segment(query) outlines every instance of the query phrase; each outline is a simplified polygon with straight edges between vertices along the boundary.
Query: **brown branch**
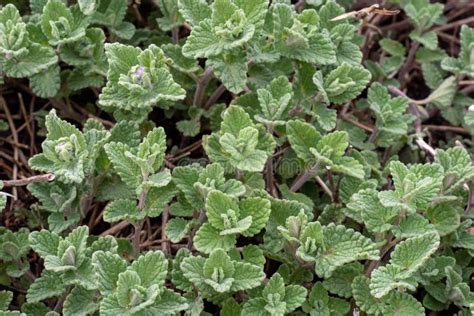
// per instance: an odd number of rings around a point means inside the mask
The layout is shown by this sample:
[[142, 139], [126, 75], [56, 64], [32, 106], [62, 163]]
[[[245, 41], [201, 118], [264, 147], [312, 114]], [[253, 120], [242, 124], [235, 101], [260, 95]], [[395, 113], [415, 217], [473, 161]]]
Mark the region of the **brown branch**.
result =
[[346, 115], [341, 115], [340, 117], [341, 119], [350, 123], [362, 129], [371, 133], [373, 133], [374, 129], [374, 127], [368, 126], [361, 123], [351, 118]]
[[102, 236], [113, 235], [120, 231], [129, 225], [131, 224], [127, 221], [123, 221], [111, 227], [105, 231], [100, 234]]
[[473, 16], [459, 20], [443, 25], [434, 28], [431, 30], [437, 32], [450, 29], [458, 26], [465, 25], [472, 23], [474, 23], [474, 16]]
[[4, 187], [12, 187], [25, 186], [31, 183], [44, 182], [50, 182], [54, 180], [55, 179], [55, 175], [51, 173], [46, 173], [48, 174], [37, 175], [22, 179], [12, 180], [2, 180]]
[[451, 132], [468, 135], [471, 135], [471, 133], [462, 127], [455, 126], [439, 125], [422, 125], [422, 128], [425, 128], [429, 130], [436, 131]]
[[[13, 141], [18, 144], [19, 142], [18, 132], [17, 131], [7, 104], [4, 98], [0, 96], [0, 101], [4, 109], [7, 119], [9, 125], [12, 133]], [[12, 181], [17, 180], [18, 174], [18, 166], [17, 164], [19, 160], [19, 151], [18, 147], [14, 146], [13, 148], [14, 152], [14, 156], [13, 157], [15, 162], [13, 165]], [[13, 188], [12, 192], [15, 200], [18, 198], [18, 192], [15, 186]]]

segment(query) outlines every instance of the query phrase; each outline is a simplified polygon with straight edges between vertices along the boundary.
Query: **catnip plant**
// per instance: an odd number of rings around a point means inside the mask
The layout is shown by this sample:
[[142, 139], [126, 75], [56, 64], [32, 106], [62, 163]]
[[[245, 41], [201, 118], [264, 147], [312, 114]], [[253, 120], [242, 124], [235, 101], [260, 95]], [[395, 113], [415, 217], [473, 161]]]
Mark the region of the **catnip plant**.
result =
[[[461, 6], [420, 0], [393, 0], [365, 9], [359, 0], [155, 0], [151, 1], [99, 0], [32, 0], [0, 6], [0, 77], [6, 93], [0, 97], [0, 145], [7, 149], [0, 156], [15, 164], [1, 172], [0, 191], [1, 226], [0, 231], [0, 315], [455, 315], [462, 316], [474, 314], [474, 295], [471, 289], [474, 251], [472, 134], [474, 125], [472, 92], [474, 41], [471, 14]], [[13, 94], [20, 94], [18, 112], [14, 112]], [[30, 156], [25, 150], [26, 131], [31, 138]], [[448, 50], [445, 37], [456, 39]], [[446, 32], [459, 26], [459, 34]], [[28, 110], [21, 93], [31, 103]]]

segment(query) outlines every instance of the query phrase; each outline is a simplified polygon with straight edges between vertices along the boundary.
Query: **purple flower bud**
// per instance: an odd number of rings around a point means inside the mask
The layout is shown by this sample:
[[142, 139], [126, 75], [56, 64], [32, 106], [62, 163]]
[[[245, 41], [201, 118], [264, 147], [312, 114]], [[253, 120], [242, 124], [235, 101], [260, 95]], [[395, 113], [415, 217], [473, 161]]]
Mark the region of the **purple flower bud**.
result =
[[142, 75], [143, 76], [145, 72], [145, 68], [141, 66], [137, 68], [135, 72], [135, 77], [136, 75], [137, 79], [142, 79]]

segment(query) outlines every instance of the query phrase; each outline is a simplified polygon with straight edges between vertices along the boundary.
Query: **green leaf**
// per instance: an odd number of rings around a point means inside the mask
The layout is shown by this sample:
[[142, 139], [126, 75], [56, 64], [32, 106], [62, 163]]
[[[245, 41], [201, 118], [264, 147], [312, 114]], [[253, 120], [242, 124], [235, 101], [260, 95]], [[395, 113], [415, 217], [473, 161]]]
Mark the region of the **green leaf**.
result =
[[121, 178], [129, 187], [134, 188], [138, 187], [140, 185], [141, 177], [141, 171], [139, 166], [129, 159], [130, 148], [125, 144], [116, 142], [112, 142], [105, 145], [104, 147], [109, 159], [111, 160], [113, 167], [118, 174]]
[[411, 39], [420, 43], [426, 47], [426, 48], [434, 50], [434, 49], [438, 48], [438, 41], [437, 34], [434, 32], [428, 32], [421, 34], [417, 32], [411, 32], [409, 35]]
[[249, 115], [239, 106], [231, 106], [223, 113], [223, 120], [221, 126], [221, 133], [229, 133], [234, 136], [238, 136], [240, 130], [253, 125]]
[[183, 239], [191, 230], [192, 226], [192, 222], [189, 221], [183, 218], [173, 218], [168, 221], [168, 222], [165, 229], [166, 233], [166, 235], [173, 243], [177, 243]]
[[178, 0], [178, 6], [180, 12], [183, 16], [193, 27], [211, 16], [211, 7], [207, 4], [205, 0]]
[[235, 271], [233, 276], [234, 280], [232, 284], [231, 291], [239, 291], [254, 288], [260, 285], [266, 274], [262, 271], [262, 267], [257, 266], [252, 264], [239, 262], [235, 262], [234, 267], [235, 265]]
[[220, 235], [220, 232], [209, 223], [205, 223], [200, 227], [195, 236], [193, 240], [195, 246], [198, 251], [205, 253], [211, 253], [213, 250], [218, 249], [230, 250], [235, 246], [236, 242], [235, 235]]
[[242, 307], [233, 299], [232, 298], [225, 301], [220, 312], [220, 315], [225, 316], [237, 316], [241, 315], [242, 311]]
[[95, 0], [79, 0], [78, 2], [81, 12], [86, 15], [91, 15], [95, 10], [97, 6], [97, 1]]
[[13, 293], [9, 291], [2, 290], [1, 292], [0, 290], [0, 311], [4, 311], [9, 309], [8, 308], [13, 298]]
[[6, 206], [7, 202], [7, 196], [4, 194], [0, 193], [0, 211], [3, 211]]
[[269, 200], [260, 198], [249, 198], [241, 201], [239, 205], [240, 207], [240, 217], [243, 218], [252, 217], [252, 222], [249, 228], [242, 233], [244, 236], [249, 237], [259, 233], [266, 225], [268, 221], [271, 211], [271, 205]]
[[197, 61], [193, 59], [185, 57], [182, 53], [182, 49], [181, 46], [172, 44], [161, 45], [161, 48], [166, 56], [171, 60], [170, 66], [182, 72], [195, 72], [201, 69], [197, 63]]
[[20, 55], [11, 59], [7, 60], [3, 66], [3, 70], [8, 77], [19, 78], [28, 77], [47, 69], [58, 62], [58, 58], [52, 48], [39, 45], [39, 44], [32, 43], [27, 50]]
[[434, 227], [429, 223], [427, 219], [422, 216], [418, 214], [411, 214], [400, 220], [398, 225], [392, 228], [393, 234], [399, 239], [409, 238], [425, 234], [425, 233], [434, 231]]
[[46, 127], [48, 131], [46, 140], [42, 143], [43, 153], [33, 156], [29, 161], [30, 166], [36, 170], [44, 172], [52, 172], [61, 180], [65, 183], [78, 183], [82, 182], [85, 176], [86, 162], [86, 158], [89, 154], [86, 147], [86, 141], [84, 135], [75, 127], [71, 124], [60, 119], [56, 114], [55, 110], [52, 110], [46, 117]]
[[452, 105], [453, 99], [455, 94], [457, 90], [457, 81], [455, 77], [451, 76], [444, 80], [428, 97], [425, 101], [432, 103], [441, 109], [445, 109]]
[[221, 163], [225, 168], [256, 172], [261, 172], [267, 159], [273, 152], [275, 146], [275, 142], [273, 138], [261, 125], [253, 123], [247, 113], [240, 106], [232, 105], [224, 112], [220, 133], [214, 133], [203, 138], [203, 144], [207, 154], [212, 161]]
[[286, 312], [291, 312], [300, 307], [305, 300], [307, 295], [307, 291], [304, 287], [297, 285], [290, 285], [286, 287], [285, 288], [285, 296], [286, 308]]
[[61, 295], [65, 290], [64, 286], [62, 282], [58, 282], [58, 276], [47, 271], [42, 273], [41, 277], [37, 278], [33, 284], [29, 287], [26, 295], [28, 302], [34, 303], [49, 298]]
[[298, 157], [305, 161], [310, 161], [315, 158], [309, 149], [321, 140], [321, 136], [317, 130], [313, 126], [308, 123], [292, 120], [287, 123], [287, 130], [288, 138], [293, 150], [295, 151]]
[[440, 236], [444, 236], [449, 234], [456, 230], [460, 225], [460, 218], [459, 211], [454, 207], [445, 203], [428, 209], [426, 214], [426, 218], [432, 223], [434, 227], [437, 231]]
[[209, 58], [206, 63], [207, 66], [212, 68], [217, 78], [221, 80], [225, 87], [230, 91], [234, 93], [239, 93], [243, 91], [246, 86], [248, 66], [247, 56], [241, 51], [225, 53]]
[[421, 316], [425, 315], [425, 310], [420, 302], [419, 302], [412, 296], [407, 293], [402, 293], [396, 292], [389, 296], [386, 301], [387, 305], [384, 311], [384, 314], [389, 315], [414, 315]]
[[98, 251], [93, 254], [92, 263], [94, 268], [94, 272], [96, 276], [96, 282], [98, 286], [100, 292], [104, 295], [108, 295], [114, 292], [116, 288], [117, 283], [119, 274], [125, 271], [127, 266], [126, 262], [118, 255], [110, 252]]
[[137, 206], [135, 201], [127, 199], [121, 199], [112, 201], [108, 204], [104, 211], [103, 217], [104, 221], [111, 223], [116, 222], [123, 220], [135, 221], [143, 219], [147, 215], [143, 212], [138, 210]]
[[53, 45], [59, 45], [75, 41], [77, 40], [85, 35], [85, 29], [88, 23], [88, 20], [82, 16], [78, 11], [72, 11], [60, 0], [49, 0], [43, 10], [41, 21], [41, 27], [50, 44]]
[[[21, 272], [21, 258], [28, 254], [30, 247], [28, 237], [28, 230], [22, 229], [14, 233], [8, 230], [4, 233], [0, 235], [0, 257], [3, 261], [8, 262], [18, 262], [19, 267], [18, 268]], [[26, 266], [29, 268], [29, 265]]]
[[381, 298], [397, 287], [406, 287], [413, 290], [416, 288], [416, 282], [411, 277], [428, 259], [437, 249], [439, 245], [439, 234], [432, 232], [408, 239], [398, 244], [395, 249], [391, 254], [391, 258], [388, 265], [377, 269], [373, 271], [370, 286], [372, 295], [377, 298]]
[[[348, 136], [347, 132], [343, 131], [336, 131], [323, 136], [318, 142], [315, 148], [319, 155], [324, 156], [330, 160], [334, 161], [335, 160], [344, 154], [347, 147], [349, 145], [348, 140]], [[312, 152], [314, 156], [314, 152], [312, 151]]]
[[404, 46], [400, 42], [387, 38], [385, 38], [381, 40], [380, 39], [379, 43], [383, 50], [393, 56], [397, 56], [404, 57], [406, 53], [406, 50]]
[[[242, 46], [252, 38], [256, 27], [246, 19], [245, 14], [242, 10], [237, 10], [237, 7], [227, 0], [219, 0], [213, 4], [212, 18], [203, 20], [193, 27], [191, 34], [187, 38], [186, 42], [183, 47], [183, 54], [187, 57], [198, 58], [216, 56]], [[223, 9], [223, 12], [218, 12]]]
[[402, 268], [391, 264], [378, 268], [374, 270], [371, 276], [370, 287], [370, 293], [376, 298], [381, 298], [385, 296], [395, 289], [407, 289], [411, 291], [415, 291], [417, 284], [416, 280], [408, 275], [408, 274], [403, 272]]
[[140, 278], [141, 282], [141, 285], [147, 288], [153, 285], [163, 286], [168, 272], [168, 261], [164, 255], [161, 251], [150, 251], [141, 255], [133, 262], [129, 268], [129, 270], [135, 271]]
[[362, 275], [358, 275], [354, 280], [352, 284], [352, 290], [355, 301], [360, 310], [370, 314], [378, 315], [382, 315], [384, 311], [384, 304], [378, 299], [371, 295], [370, 288], [370, 279]]
[[[325, 93], [330, 101], [337, 104], [341, 104], [350, 100], [351, 100], [360, 94], [371, 78], [370, 72], [360, 66], [354, 66], [344, 63], [343, 64], [330, 72], [324, 79], [323, 90], [320, 89], [319, 93]], [[317, 78], [313, 76], [313, 81], [317, 84]]]
[[224, 214], [229, 214], [229, 210], [234, 212], [235, 216], [239, 216], [240, 210], [238, 205], [235, 200], [234, 200], [225, 194], [219, 191], [211, 191], [208, 195], [206, 201], [206, 207], [208, 220], [211, 225], [217, 229], [221, 230], [227, 228], [225, 225]]
[[381, 204], [376, 190], [371, 189], [366, 189], [358, 192], [352, 196], [350, 201], [347, 205], [348, 208], [360, 216], [367, 229], [372, 232], [384, 232], [391, 229], [393, 221], [398, 214], [398, 211], [394, 208], [385, 207]]
[[444, 58], [441, 63], [441, 67], [445, 70], [452, 72], [456, 74], [458, 73], [467, 75], [472, 77], [474, 74], [474, 70], [472, 64], [472, 52], [473, 48], [472, 44], [474, 41], [474, 29], [469, 27], [466, 25], [462, 25], [460, 34], [461, 44], [461, 49], [458, 58], [448, 57]]
[[115, 1], [109, 0], [101, 0], [99, 5], [96, 10], [92, 16], [92, 21], [99, 24], [114, 28], [115, 27], [119, 26], [122, 22], [125, 16], [127, 9], [127, 0], [119, 0]]
[[154, 304], [147, 309], [150, 314], [155, 315], [172, 315], [177, 314], [187, 309], [189, 305], [186, 303], [186, 299], [179, 294], [176, 293], [171, 290], [165, 288], [160, 295], [156, 300]]
[[29, 238], [30, 245], [33, 250], [39, 254], [43, 258], [49, 255], [56, 255], [58, 250], [59, 243], [61, 239], [61, 237], [55, 233], [50, 232], [46, 230], [40, 230], [42, 231], [37, 231], [30, 233]]
[[60, 88], [60, 70], [57, 65], [53, 65], [48, 68], [40, 71], [30, 77], [30, 86], [34, 93], [43, 98], [54, 97], [58, 92]]
[[64, 315], [73, 315], [84, 316], [89, 315], [95, 312], [98, 308], [98, 304], [95, 303], [96, 294], [94, 290], [88, 290], [83, 288], [79, 286], [75, 286], [71, 291], [64, 301], [63, 310]]
[[399, 207], [404, 208], [412, 213], [417, 209], [426, 209], [440, 190], [442, 179], [442, 173], [441, 166], [436, 164], [418, 164], [414, 165], [409, 168], [400, 162], [396, 161], [392, 161], [390, 165], [390, 169], [393, 179], [395, 187], [395, 191], [385, 191], [379, 192], [379, 198], [382, 204], [386, 207]]
[[158, 102], [165, 101], [176, 101], [182, 99], [186, 92], [175, 82], [166, 65], [166, 61], [165, 56], [162, 50], [153, 44], [143, 51], [138, 48], [117, 43], [105, 45], [107, 60], [109, 64], [109, 69], [107, 75], [107, 85], [103, 89], [99, 99], [99, 105], [108, 111], [112, 111], [119, 115], [136, 111], [141, 111], [134, 116], [138, 120], [143, 120], [145, 116], [141, 113], [148, 113]]
[[397, 245], [391, 255], [390, 263], [403, 268], [407, 273], [411, 274], [417, 270], [437, 249], [439, 245], [439, 237], [437, 233], [429, 232], [418, 237], [414, 237], [402, 242]]
[[315, 259], [315, 270], [317, 275], [326, 278], [331, 276], [336, 269], [336, 268], [348, 263], [359, 260], [378, 260], [379, 257], [377, 245], [368, 238], [353, 230], [340, 225], [329, 224], [328, 226], [323, 227], [324, 241], [324, 249]]
[[352, 284], [354, 280], [357, 276], [361, 275], [363, 271], [363, 265], [357, 262], [353, 262], [342, 266], [338, 268], [333, 272], [332, 276], [324, 280], [322, 283], [325, 289], [331, 293], [345, 298], [349, 298], [353, 295], [352, 290]]

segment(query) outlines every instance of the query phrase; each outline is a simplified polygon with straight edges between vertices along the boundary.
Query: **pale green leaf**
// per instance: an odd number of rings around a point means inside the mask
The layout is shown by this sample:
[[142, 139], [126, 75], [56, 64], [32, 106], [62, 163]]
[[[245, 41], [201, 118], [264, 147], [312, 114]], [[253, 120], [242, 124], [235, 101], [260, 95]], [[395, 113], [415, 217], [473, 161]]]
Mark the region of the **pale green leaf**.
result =
[[96, 282], [98, 286], [99, 290], [103, 295], [107, 295], [112, 293], [115, 291], [118, 278], [119, 274], [125, 271], [127, 266], [126, 262], [119, 255], [108, 252], [98, 251], [93, 254], [92, 263], [94, 268], [94, 272], [96, 276]]

